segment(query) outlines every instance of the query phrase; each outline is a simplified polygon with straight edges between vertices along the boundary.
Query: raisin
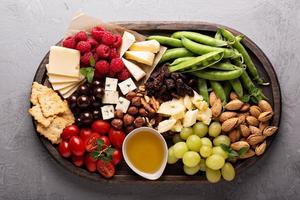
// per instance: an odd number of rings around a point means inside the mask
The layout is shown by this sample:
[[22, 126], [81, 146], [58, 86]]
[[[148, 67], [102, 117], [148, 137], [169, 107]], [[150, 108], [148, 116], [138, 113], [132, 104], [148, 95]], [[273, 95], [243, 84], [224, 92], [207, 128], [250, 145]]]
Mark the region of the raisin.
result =
[[166, 79], [165, 82], [167, 89], [170, 90], [174, 88], [175, 88], [175, 81], [172, 79]]

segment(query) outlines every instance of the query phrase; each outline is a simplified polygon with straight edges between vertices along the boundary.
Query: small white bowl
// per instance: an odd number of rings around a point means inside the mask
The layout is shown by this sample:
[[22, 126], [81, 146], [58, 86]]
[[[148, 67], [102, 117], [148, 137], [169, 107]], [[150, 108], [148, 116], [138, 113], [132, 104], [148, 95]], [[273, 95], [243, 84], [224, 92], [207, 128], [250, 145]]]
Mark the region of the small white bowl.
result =
[[[134, 172], [143, 177], [150, 180], [155, 180], [161, 177], [166, 166], [168, 157], [168, 147], [165, 140], [162, 135], [155, 130], [156, 129], [145, 127], [140, 127], [142, 128], [138, 128], [130, 132], [126, 137], [123, 143], [122, 148], [123, 155], [124, 159], [127, 164]], [[143, 172], [138, 169], [132, 164], [128, 158], [126, 148], [126, 146], [131, 137], [134, 135], [144, 131], [152, 133], [154, 135], [160, 139], [164, 147], [164, 152], [163, 161], [161, 166], [156, 172], [152, 173], [147, 173]]]

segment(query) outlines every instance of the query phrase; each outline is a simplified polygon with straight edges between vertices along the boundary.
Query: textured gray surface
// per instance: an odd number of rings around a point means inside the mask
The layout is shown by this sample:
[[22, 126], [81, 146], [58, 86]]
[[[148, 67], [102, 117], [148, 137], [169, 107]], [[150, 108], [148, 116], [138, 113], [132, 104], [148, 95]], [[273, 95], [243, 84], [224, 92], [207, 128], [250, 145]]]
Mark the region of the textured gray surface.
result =
[[[96, 0], [53, 0], [49, 1], [29, 0], [10, 1], [0, 0], [0, 7], [0, 137], [0, 199], [134, 199], [175, 199], [181, 197], [190, 199], [299, 199], [300, 191], [300, 122], [300, 103], [299, 99], [300, 91], [300, 55], [300, 36], [300, 0], [258, 0], [246, 1], [236, 0], [232, 1], [212, 0], [208, 1], [198, 0], [175, 1], [123, 0], [100, 1]], [[31, 121], [27, 113], [29, 104], [28, 97], [34, 73], [40, 61], [51, 45], [55, 44], [62, 36], [72, 15], [79, 10], [101, 18], [106, 21], [139, 20], [176, 20], [207, 21], [227, 25], [244, 33], [260, 46], [272, 62], [278, 75], [282, 90], [283, 106], [282, 121], [279, 134], [266, 156], [253, 166], [240, 175], [231, 183], [222, 183], [215, 185], [173, 185], [100, 184], [88, 181], [67, 172], [52, 160], [35, 135]]]

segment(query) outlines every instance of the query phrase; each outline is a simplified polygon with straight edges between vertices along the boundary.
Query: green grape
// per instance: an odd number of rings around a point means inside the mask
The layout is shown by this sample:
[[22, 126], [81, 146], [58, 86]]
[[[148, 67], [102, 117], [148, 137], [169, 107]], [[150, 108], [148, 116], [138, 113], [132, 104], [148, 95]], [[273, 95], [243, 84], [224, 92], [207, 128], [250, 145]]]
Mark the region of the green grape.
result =
[[228, 157], [228, 153], [223, 150], [220, 146], [215, 146], [217, 147], [213, 147], [212, 152], [214, 154], [218, 154], [222, 156], [223, 157], [225, 158], [223, 159], [227, 159]]
[[208, 146], [212, 147], [212, 143], [210, 139], [206, 137], [202, 137], [204, 138], [201, 138], [202, 146]]
[[188, 175], [193, 175], [197, 173], [200, 169], [200, 164], [197, 164], [197, 165], [193, 167], [189, 167], [185, 165], [183, 166], [184, 172]]
[[232, 181], [235, 177], [235, 170], [231, 163], [227, 162], [226, 162], [222, 168], [221, 170], [222, 176], [226, 181]]
[[210, 146], [205, 145], [201, 147], [200, 150], [200, 155], [205, 158], [209, 157], [212, 153], [212, 147]]
[[210, 156], [206, 159], [206, 166], [214, 170], [217, 170], [222, 168], [225, 162], [225, 160], [222, 156], [217, 154], [214, 154]]
[[200, 147], [201, 149], [202, 143], [200, 137], [196, 135], [192, 135], [188, 137], [186, 141], [186, 143], [189, 149], [193, 151], [199, 152]]
[[201, 159], [200, 155], [196, 152], [192, 151], [187, 151], [189, 152], [184, 153], [182, 160], [184, 164], [185, 165], [189, 167], [194, 167], [198, 164], [199, 164]]
[[188, 150], [188, 148], [185, 142], [179, 142], [177, 143], [173, 146], [174, 150], [173, 149], [175, 157], [179, 159], [181, 159], [183, 156]]
[[220, 135], [221, 131], [221, 124], [218, 122], [212, 122], [210, 125], [208, 130], [209, 136], [214, 137], [218, 137], [216, 136]]
[[184, 141], [184, 140], [181, 139], [180, 134], [177, 134], [173, 136], [173, 143], [176, 144], [176, 143]]
[[196, 122], [198, 123], [194, 124], [193, 128], [194, 134], [200, 137], [200, 138], [205, 136], [207, 134], [208, 130], [208, 126], [202, 122]]
[[180, 133], [180, 137], [184, 140], [185, 140], [191, 135], [193, 135], [193, 129], [190, 127], [186, 127], [182, 128], [182, 129]]
[[199, 164], [200, 166], [200, 171], [206, 171], [206, 168], [205, 159], [201, 159]]
[[221, 177], [221, 173], [220, 170], [213, 170], [209, 168], [206, 168], [206, 177], [208, 181], [212, 183], [216, 183], [220, 181]]
[[215, 138], [214, 138], [213, 142], [214, 146], [218, 146], [222, 144], [224, 144], [228, 146], [230, 146], [230, 138], [228, 136], [224, 135], [220, 135], [218, 136]]
[[168, 151], [168, 161], [167, 159], [168, 164], [173, 164], [177, 162], [179, 160], [177, 159], [179, 158], [175, 157], [174, 152], [174, 146], [171, 146]]

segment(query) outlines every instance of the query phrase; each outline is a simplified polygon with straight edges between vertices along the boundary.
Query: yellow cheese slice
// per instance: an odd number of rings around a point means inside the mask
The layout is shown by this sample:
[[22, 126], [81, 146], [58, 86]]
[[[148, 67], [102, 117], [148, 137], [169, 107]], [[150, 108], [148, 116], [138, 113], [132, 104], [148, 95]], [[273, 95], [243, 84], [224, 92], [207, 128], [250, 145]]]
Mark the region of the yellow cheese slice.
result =
[[52, 83], [52, 88], [55, 90], [60, 90], [71, 87], [76, 85], [81, 81], [76, 81], [78, 82], [63, 83]]
[[47, 74], [48, 76], [49, 81], [52, 83], [72, 83], [82, 81], [84, 78], [85, 77], [80, 74], [80, 76], [78, 78], [72, 77], [63, 76], [59, 75]]
[[72, 95], [77, 89], [84, 81], [82, 81], [80, 82], [72, 88], [67, 91], [66, 92], [64, 88], [62, 92], [59, 90], [60, 93], [63, 97], [65, 99]]

